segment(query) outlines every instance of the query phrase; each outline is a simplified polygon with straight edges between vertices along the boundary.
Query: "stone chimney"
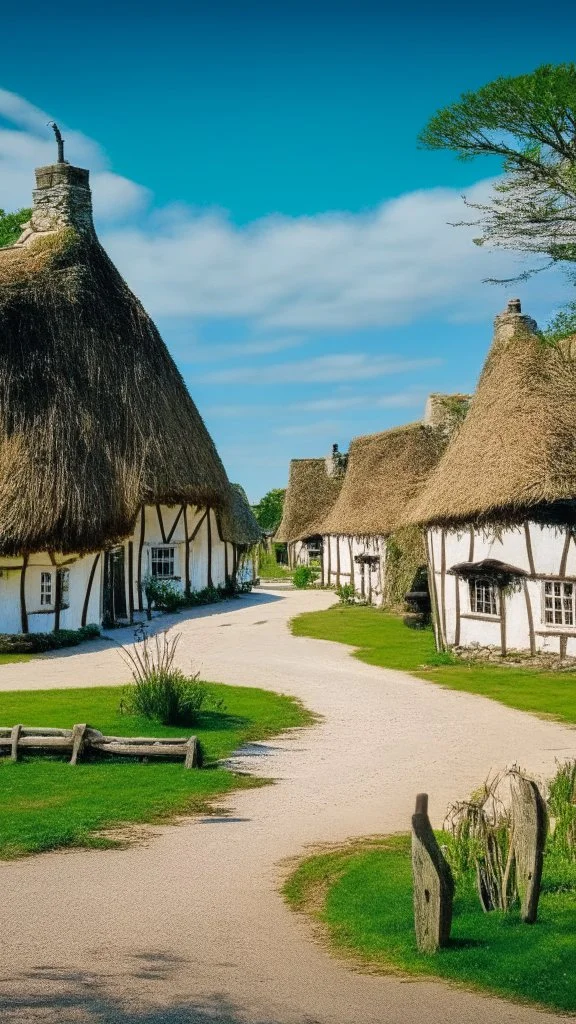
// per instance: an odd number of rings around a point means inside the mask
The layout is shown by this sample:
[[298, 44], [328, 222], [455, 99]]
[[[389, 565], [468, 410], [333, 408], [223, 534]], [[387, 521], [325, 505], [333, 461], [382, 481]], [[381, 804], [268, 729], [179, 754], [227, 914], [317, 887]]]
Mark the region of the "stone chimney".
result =
[[497, 315], [494, 322], [495, 334], [495, 341], [501, 341], [505, 343], [511, 339], [519, 330], [529, 333], [534, 334], [539, 330], [536, 321], [530, 317], [522, 313], [520, 299], [515, 298], [508, 301], [506, 309], [501, 314]]
[[449, 394], [433, 393], [428, 396], [422, 423], [426, 426], [451, 434], [465, 417], [471, 399], [471, 395], [461, 394]]
[[35, 169], [36, 187], [33, 193], [33, 210], [30, 222], [31, 229], [36, 232], [47, 232], [71, 226], [83, 234], [94, 234], [91, 195], [89, 184], [89, 171], [63, 162]]

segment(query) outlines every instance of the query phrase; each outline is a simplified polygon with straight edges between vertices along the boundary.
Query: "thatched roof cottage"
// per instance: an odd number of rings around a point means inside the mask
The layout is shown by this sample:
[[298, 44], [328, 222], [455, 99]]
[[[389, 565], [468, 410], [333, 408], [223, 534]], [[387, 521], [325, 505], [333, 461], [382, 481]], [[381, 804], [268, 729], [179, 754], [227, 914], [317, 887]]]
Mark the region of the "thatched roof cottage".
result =
[[334, 445], [331, 455], [326, 458], [293, 459], [290, 464], [289, 479], [284, 502], [283, 517], [274, 539], [288, 545], [289, 564], [293, 567], [302, 564], [307, 564], [312, 559], [323, 560], [322, 525], [337, 499], [343, 482], [346, 456], [338, 451], [338, 446]]
[[235, 563], [239, 546], [237, 518], [229, 506], [236, 500], [213, 442], [158, 331], [101, 246], [93, 226], [88, 170], [60, 162], [37, 169], [33, 214], [18, 243], [0, 250], [0, 632], [40, 631], [106, 620], [128, 620], [142, 604], [142, 581], [147, 575], [179, 579], [183, 588], [196, 589], [223, 582]]
[[433, 474], [412, 513], [412, 520], [426, 526], [429, 567], [437, 612], [436, 623], [438, 646], [493, 647], [505, 653], [512, 649], [576, 654], [576, 406], [576, 343], [574, 338], [549, 346], [540, 338], [535, 321], [522, 313], [519, 300], [512, 300], [504, 313], [496, 317], [494, 339], [466, 419]]
[[[450, 431], [467, 408], [468, 396], [431, 395], [428, 400], [424, 420], [371, 435], [358, 437], [351, 442], [343, 486], [333, 507], [323, 524], [326, 573], [325, 584], [332, 585], [351, 584], [362, 597], [376, 604], [401, 602], [419, 567], [426, 563], [421, 531], [413, 526], [398, 536], [399, 531], [406, 526], [406, 517], [411, 504], [417, 499], [445, 449]], [[388, 540], [393, 534], [399, 537], [394, 549], [397, 563], [392, 579], [391, 566], [387, 566]]]

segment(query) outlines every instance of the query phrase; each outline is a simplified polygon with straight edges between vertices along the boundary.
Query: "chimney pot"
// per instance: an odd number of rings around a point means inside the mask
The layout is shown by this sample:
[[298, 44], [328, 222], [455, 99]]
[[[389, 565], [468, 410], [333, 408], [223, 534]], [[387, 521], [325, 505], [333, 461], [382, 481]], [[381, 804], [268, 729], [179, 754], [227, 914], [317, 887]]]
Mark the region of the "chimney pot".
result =
[[508, 301], [507, 307], [507, 313], [521, 313], [521, 302], [519, 298], [515, 298]]

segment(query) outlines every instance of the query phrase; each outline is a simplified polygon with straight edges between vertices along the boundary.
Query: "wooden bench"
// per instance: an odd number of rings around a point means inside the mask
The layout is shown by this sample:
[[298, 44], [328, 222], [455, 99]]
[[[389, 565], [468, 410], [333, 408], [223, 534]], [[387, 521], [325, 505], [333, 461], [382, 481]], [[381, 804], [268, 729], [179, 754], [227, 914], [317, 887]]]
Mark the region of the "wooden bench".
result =
[[17, 761], [21, 752], [26, 751], [50, 754], [70, 753], [70, 763], [75, 764], [86, 754], [151, 758], [183, 759], [185, 768], [200, 767], [201, 757], [197, 736], [164, 738], [106, 736], [97, 730], [85, 724], [77, 724], [71, 729], [16, 726], [10, 727], [0, 727], [0, 755], [8, 753], [13, 761]]

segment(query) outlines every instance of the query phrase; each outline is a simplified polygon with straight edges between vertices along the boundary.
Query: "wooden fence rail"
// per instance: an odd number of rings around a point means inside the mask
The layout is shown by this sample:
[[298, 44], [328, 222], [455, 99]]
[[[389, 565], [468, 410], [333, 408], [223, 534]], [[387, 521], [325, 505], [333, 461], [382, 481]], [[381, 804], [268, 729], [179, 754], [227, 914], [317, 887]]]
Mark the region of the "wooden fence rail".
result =
[[44, 753], [70, 753], [70, 763], [75, 764], [86, 754], [148, 758], [170, 758], [183, 759], [185, 768], [199, 767], [201, 758], [197, 736], [164, 738], [106, 736], [97, 730], [85, 724], [77, 724], [71, 729], [28, 727], [19, 724], [12, 727], [0, 727], [0, 755], [8, 753], [13, 761], [17, 761], [22, 750]]

